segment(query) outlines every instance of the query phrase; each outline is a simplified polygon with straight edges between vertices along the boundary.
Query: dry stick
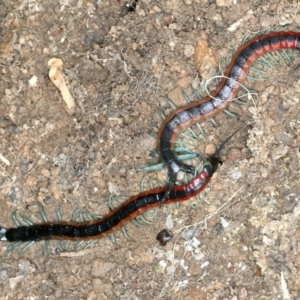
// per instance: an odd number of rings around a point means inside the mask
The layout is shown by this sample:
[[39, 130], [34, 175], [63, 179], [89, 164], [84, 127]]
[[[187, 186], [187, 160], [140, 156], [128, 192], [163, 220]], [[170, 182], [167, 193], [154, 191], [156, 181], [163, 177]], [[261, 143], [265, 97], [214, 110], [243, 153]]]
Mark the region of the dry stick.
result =
[[64, 107], [67, 112], [69, 115], [73, 115], [75, 113], [76, 109], [76, 105], [74, 99], [67, 86], [65, 80], [61, 71], [63, 64], [62, 60], [57, 58], [53, 58], [48, 61], [48, 67], [50, 68], [49, 73], [49, 77], [51, 81], [59, 90], [64, 101]]

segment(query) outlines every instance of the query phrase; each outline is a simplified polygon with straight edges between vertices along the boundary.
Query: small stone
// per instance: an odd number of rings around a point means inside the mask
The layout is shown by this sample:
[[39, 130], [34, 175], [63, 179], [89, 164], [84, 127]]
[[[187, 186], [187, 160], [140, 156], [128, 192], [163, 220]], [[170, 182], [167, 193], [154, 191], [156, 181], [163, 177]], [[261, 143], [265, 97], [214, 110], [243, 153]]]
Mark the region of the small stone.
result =
[[209, 155], [213, 155], [216, 151], [216, 146], [213, 144], [208, 144], [207, 146], [206, 144], [205, 150], [205, 154]]
[[282, 144], [281, 144], [272, 151], [272, 157], [274, 160], [278, 160], [278, 159], [283, 157], [288, 153], [289, 147]]
[[227, 7], [232, 5], [232, 0], [216, 0], [216, 5], [220, 7], [227, 6]]
[[241, 152], [240, 151], [236, 149], [232, 149], [232, 151], [231, 149], [227, 156], [229, 161], [235, 161], [239, 159], [241, 155]]
[[33, 75], [28, 81], [29, 87], [33, 87], [37, 86], [37, 82], [38, 80], [37, 76]]
[[17, 284], [22, 281], [23, 281], [24, 275], [22, 275], [12, 278], [9, 279], [9, 285], [11, 289], [14, 289]]
[[216, 211], [217, 209], [218, 208], [214, 205], [210, 205], [207, 210], [209, 213], [212, 213]]
[[33, 186], [37, 184], [37, 178], [35, 176], [31, 175], [29, 176], [28, 176], [26, 180], [26, 184], [30, 186]]
[[184, 54], [186, 57], [190, 57], [194, 55], [195, 51], [195, 48], [191, 45], [186, 45], [184, 48]]
[[49, 170], [46, 169], [42, 169], [41, 172], [42, 175], [46, 177], [50, 177], [50, 173]]

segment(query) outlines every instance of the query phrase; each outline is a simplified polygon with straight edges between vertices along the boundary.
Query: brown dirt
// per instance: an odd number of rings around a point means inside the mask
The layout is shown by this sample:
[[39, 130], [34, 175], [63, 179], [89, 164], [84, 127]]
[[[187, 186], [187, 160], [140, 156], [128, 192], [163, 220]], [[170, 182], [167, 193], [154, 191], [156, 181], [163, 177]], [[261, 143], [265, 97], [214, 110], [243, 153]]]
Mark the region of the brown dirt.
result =
[[[291, 29], [300, 24], [298, 15], [300, 6], [294, 1], [175, 0], [161, 1], [140, 0], [134, 13], [127, 13], [122, 9], [123, 1], [46, 1], [42, 0], [18, 1], [5, 0], [0, 3], [1, 27], [0, 86], [1, 178], [1, 226], [6, 228], [14, 226], [11, 215], [15, 211], [36, 223], [42, 222], [38, 207], [42, 204], [49, 220], [57, 219], [55, 212], [60, 206], [63, 220], [68, 220], [76, 208], [89, 207], [92, 211], [103, 215], [108, 212], [108, 199], [112, 191], [129, 196], [138, 193], [144, 176], [149, 179], [155, 172], [137, 173], [133, 170], [159, 161], [148, 154], [155, 148], [155, 140], [147, 132], [157, 132], [161, 122], [159, 111], [170, 112], [165, 100], [166, 95], [177, 104], [184, 103], [182, 90], [191, 95], [190, 86], [199, 75], [204, 80], [216, 72], [214, 62], [196, 70], [193, 53], [198, 40], [207, 40], [207, 61], [223, 61], [234, 45], [240, 44], [243, 38], [279, 25], [289, 24]], [[186, 202], [179, 207], [159, 208], [157, 223], [141, 228], [129, 223], [126, 227], [134, 242], [129, 241], [119, 232], [115, 233], [119, 248], [106, 237], [89, 249], [76, 252], [60, 252], [56, 241], [50, 242], [47, 256], [42, 255], [43, 243], [37, 243], [20, 256], [20, 246], [0, 260], [0, 299], [218, 299], [300, 299], [300, 221], [299, 146], [300, 142], [299, 103], [300, 88], [296, 68], [281, 64], [274, 68], [266, 68], [269, 76], [262, 82], [245, 81], [245, 87], [258, 92], [255, 108], [251, 100], [249, 106], [231, 105], [230, 109], [241, 116], [239, 121], [222, 114], [215, 118], [220, 127], [214, 128], [210, 121], [202, 123], [207, 135], [206, 140], [193, 146], [204, 154], [206, 144], [217, 144], [235, 129], [247, 122], [256, 121], [249, 130], [238, 134], [226, 147], [223, 158], [225, 162], [218, 172], [194, 209]], [[54, 56], [64, 61], [64, 75], [77, 104], [76, 114], [69, 117], [63, 107], [60, 95], [48, 78], [47, 61]], [[173, 222], [174, 239], [162, 248], [155, 240], [156, 234], [166, 226], [166, 220]], [[9, 244], [2, 242], [0, 252], [1, 258]], [[182, 235], [178, 234], [184, 226], [194, 225]], [[166, 168], [156, 173], [159, 178], [165, 178]], [[199, 229], [192, 239], [187, 236], [195, 228]], [[36, 85], [30, 85], [35, 75], [37, 80]]]

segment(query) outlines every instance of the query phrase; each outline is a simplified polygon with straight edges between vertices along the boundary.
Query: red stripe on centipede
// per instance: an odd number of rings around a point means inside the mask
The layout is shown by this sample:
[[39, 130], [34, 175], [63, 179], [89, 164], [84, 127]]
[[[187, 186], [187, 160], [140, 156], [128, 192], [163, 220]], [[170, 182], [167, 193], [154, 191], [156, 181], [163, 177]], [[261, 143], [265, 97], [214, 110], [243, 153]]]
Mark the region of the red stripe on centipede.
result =
[[174, 187], [168, 195], [168, 199], [163, 199], [167, 188], [158, 188], [145, 192], [139, 194], [130, 198], [121, 205], [113, 210], [103, 218], [87, 222], [62, 222], [35, 224], [27, 226], [20, 226], [16, 228], [11, 228], [7, 229], [0, 227], [0, 241], [8, 241], [12, 242], [23, 241], [34, 241], [52, 239], [63, 240], [79, 240], [98, 239], [119, 229], [126, 223], [145, 211], [156, 207], [162, 204], [168, 204], [187, 200], [204, 190], [213, 175], [221, 163], [219, 156], [220, 152], [224, 146], [241, 128], [234, 132], [224, 141], [212, 156], [197, 177], [190, 181], [189, 183]]
[[[121, 205], [113, 210], [103, 218], [92, 221], [84, 222], [54, 222], [56, 223], [47, 222], [40, 224], [27, 226], [23, 226], [7, 229], [4, 236], [6, 240], [11, 242], [18, 241], [34, 241], [51, 239], [62, 240], [80, 240], [99, 239], [117, 230], [134, 218], [146, 211], [154, 208], [162, 204], [161, 199], [167, 188], [157, 188], [139, 194], [130, 198]], [[217, 161], [207, 164], [197, 177], [188, 183], [183, 185], [174, 187], [169, 198], [163, 204], [168, 204], [187, 200], [204, 190], [217, 167], [219, 163], [219, 159]]]

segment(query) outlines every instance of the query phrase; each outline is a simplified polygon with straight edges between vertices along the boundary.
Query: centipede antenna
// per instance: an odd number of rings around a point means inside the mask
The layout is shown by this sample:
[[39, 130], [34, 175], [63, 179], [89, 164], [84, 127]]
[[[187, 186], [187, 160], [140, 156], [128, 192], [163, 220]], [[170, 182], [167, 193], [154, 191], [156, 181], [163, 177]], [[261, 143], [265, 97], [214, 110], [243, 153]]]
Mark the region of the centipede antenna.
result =
[[239, 128], [227, 137], [221, 144], [213, 155], [213, 157], [219, 157], [221, 151], [224, 147], [227, 142], [238, 132], [242, 129], [248, 126], [249, 125], [244, 125], [246, 126], [243, 126]]
[[122, 232], [125, 238], [130, 241], [134, 242], [134, 240], [129, 236], [127, 231], [124, 225], [121, 229]]
[[17, 242], [15, 242], [8, 246], [4, 254], [4, 257], [7, 258], [8, 254], [14, 249], [16, 248], [21, 244], [23, 243], [20, 241]]
[[21, 257], [27, 249], [28, 250], [35, 242], [36, 241], [32, 241], [30, 242], [25, 246], [21, 249], [20, 253]]

